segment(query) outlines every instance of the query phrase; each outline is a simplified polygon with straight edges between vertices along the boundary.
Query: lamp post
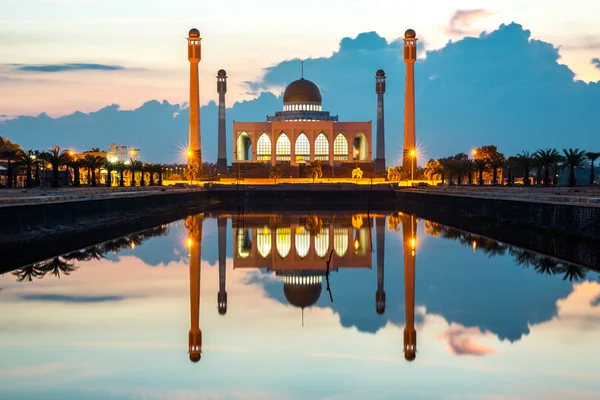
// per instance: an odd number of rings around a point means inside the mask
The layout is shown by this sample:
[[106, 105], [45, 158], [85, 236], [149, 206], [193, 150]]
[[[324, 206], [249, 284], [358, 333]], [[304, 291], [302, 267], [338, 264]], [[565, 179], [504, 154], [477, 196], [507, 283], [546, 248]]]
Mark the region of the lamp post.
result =
[[410, 151], [410, 155], [412, 159], [411, 164], [411, 181], [415, 180], [414, 179], [414, 168], [416, 153], [416, 152], [414, 149]]
[[358, 169], [358, 161], [359, 153], [360, 153], [359, 149], [355, 149], [354, 153], [355, 155], [356, 166]]

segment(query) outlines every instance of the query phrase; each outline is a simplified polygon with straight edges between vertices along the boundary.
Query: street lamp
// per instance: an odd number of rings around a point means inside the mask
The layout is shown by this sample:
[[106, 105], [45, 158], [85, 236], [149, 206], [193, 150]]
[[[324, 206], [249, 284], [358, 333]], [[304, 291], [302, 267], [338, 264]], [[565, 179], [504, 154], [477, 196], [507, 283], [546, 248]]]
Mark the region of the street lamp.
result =
[[414, 168], [416, 153], [416, 152], [414, 149], [410, 151], [410, 155], [412, 159], [411, 164], [411, 181], [415, 180], [414, 179]]

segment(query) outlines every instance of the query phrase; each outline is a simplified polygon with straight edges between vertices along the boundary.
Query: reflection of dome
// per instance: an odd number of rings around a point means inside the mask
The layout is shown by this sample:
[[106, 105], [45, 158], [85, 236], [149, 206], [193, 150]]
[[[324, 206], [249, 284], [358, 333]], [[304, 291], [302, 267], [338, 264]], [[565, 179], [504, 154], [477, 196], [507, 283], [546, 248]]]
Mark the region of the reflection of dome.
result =
[[287, 87], [284, 93], [283, 100], [284, 103], [294, 102], [307, 103], [322, 103], [322, 97], [319, 89], [317, 85], [310, 81], [303, 78], [290, 83]]
[[409, 351], [405, 352], [405, 359], [408, 361], [414, 361], [416, 358], [416, 352], [412, 351]]
[[201, 357], [200, 353], [191, 353], [189, 357], [191, 361], [195, 363], [199, 361], [200, 361]]
[[416, 33], [413, 29], [409, 29], [405, 31], [405, 38], [414, 38], [416, 37]]
[[376, 77], [385, 77], [385, 73], [384, 70], [381, 69], [376, 72]]
[[218, 72], [217, 76], [220, 77], [225, 77], [226, 75], [226, 71], [224, 69], [220, 69]]
[[300, 308], [310, 307], [316, 303], [320, 297], [322, 290], [322, 276], [291, 276], [284, 278], [284, 294], [289, 303]]
[[199, 29], [193, 28], [189, 31], [189, 37], [199, 37], [200, 35]]

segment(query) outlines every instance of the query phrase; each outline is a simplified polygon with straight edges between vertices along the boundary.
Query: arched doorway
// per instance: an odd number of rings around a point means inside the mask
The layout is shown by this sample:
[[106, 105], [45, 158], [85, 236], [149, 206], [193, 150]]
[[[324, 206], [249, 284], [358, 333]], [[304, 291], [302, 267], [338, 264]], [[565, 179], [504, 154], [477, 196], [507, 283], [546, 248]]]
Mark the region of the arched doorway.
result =
[[252, 249], [252, 233], [250, 229], [237, 229], [237, 249], [239, 257], [244, 259], [250, 256]]
[[291, 158], [291, 143], [287, 135], [283, 131], [278, 138], [276, 144], [276, 161], [285, 161], [289, 162]]
[[269, 137], [265, 132], [259, 138], [257, 142], [257, 161], [271, 161], [271, 141]]
[[367, 160], [368, 156], [368, 142], [366, 137], [364, 133], [360, 133], [355, 136], [353, 143], [353, 156], [354, 160], [362, 161]]
[[237, 161], [252, 161], [252, 142], [250, 137], [247, 132], [242, 132], [238, 137], [236, 146], [237, 152]]
[[295, 145], [295, 154], [296, 162], [310, 162], [310, 144], [308, 138], [303, 131], [296, 140]]
[[325, 161], [329, 161], [329, 143], [327, 138], [324, 133], [320, 133], [317, 137], [315, 141], [314, 148], [315, 160]]
[[336, 137], [334, 141], [334, 161], [348, 161], [348, 142], [344, 134], [340, 133]]

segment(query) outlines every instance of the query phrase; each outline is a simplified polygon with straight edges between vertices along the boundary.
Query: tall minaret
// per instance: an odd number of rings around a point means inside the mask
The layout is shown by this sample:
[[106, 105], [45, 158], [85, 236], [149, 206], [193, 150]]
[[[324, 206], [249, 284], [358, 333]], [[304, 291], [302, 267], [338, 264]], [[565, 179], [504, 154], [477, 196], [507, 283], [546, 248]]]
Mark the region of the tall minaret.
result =
[[201, 57], [201, 39], [199, 30], [194, 28], [189, 31], [188, 44], [188, 57], [190, 64], [190, 88], [189, 111], [189, 136], [188, 151], [190, 152], [188, 156], [188, 164], [191, 158], [198, 162], [200, 168], [202, 164], [201, 143], [200, 120], [199, 91], [199, 75], [198, 68]]
[[381, 174], [386, 172], [385, 151], [384, 121], [384, 95], [386, 88], [386, 79], [385, 72], [381, 69], [376, 72], [376, 81], [377, 105], [377, 134], [375, 166], [375, 173]]
[[417, 40], [415, 30], [409, 29], [405, 32], [404, 43], [404, 59], [406, 66], [405, 89], [405, 110], [403, 164], [403, 169], [409, 173], [413, 170], [416, 171], [416, 160], [418, 155], [416, 153], [415, 115], [415, 96], [414, 73], [414, 64], [417, 58]]
[[219, 271], [219, 281], [218, 304], [218, 311], [220, 315], [225, 315], [227, 311], [227, 303], [226, 280], [226, 244], [227, 222], [226, 218], [221, 217], [217, 219], [218, 229], [218, 249]]
[[416, 239], [417, 227], [416, 218], [412, 215], [405, 218], [402, 223], [403, 227], [404, 259], [404, 276], [405, 298], [405, 313], [406, 323], [404, 331], [404, 353], [406, 361], [412, 361], [416, 358], [417, 344], [417, 336], [414, 324], [415, 292], [415, 271]]
[[218, 150], [217, 169], [218, 173], [224, 174], [227, 173], [226, 139], [226, 121], [225, 114], [226, 116], [225, 94], [227, 91], [227, 75], [225, 69], [219, 69], [217, 76], [217, 91], [219, 95], [219, 109], [218, 132]]
[[386, 294], [384, 288], [384, 265], [385, 243], [385, 217], [378, 217], [376, 220], [376, 235], [377, 257], [377, 281], [376, 304], [376, 312], [381, 315], [384, 314], [386, 305]]
[[189, 251], [190, 285], [190, 299], [191, 327], [189, 333], [189, 357], [192, 362], [197, 362], [200, 360], [202, 351], [202, 333], [199, 326], [200, 310], [200, 294], [201, 272], [201, 255], [202, 233], [204, 214], [186, 217], [185, 225], [188, 230], [188, 235], [187, 244]]

